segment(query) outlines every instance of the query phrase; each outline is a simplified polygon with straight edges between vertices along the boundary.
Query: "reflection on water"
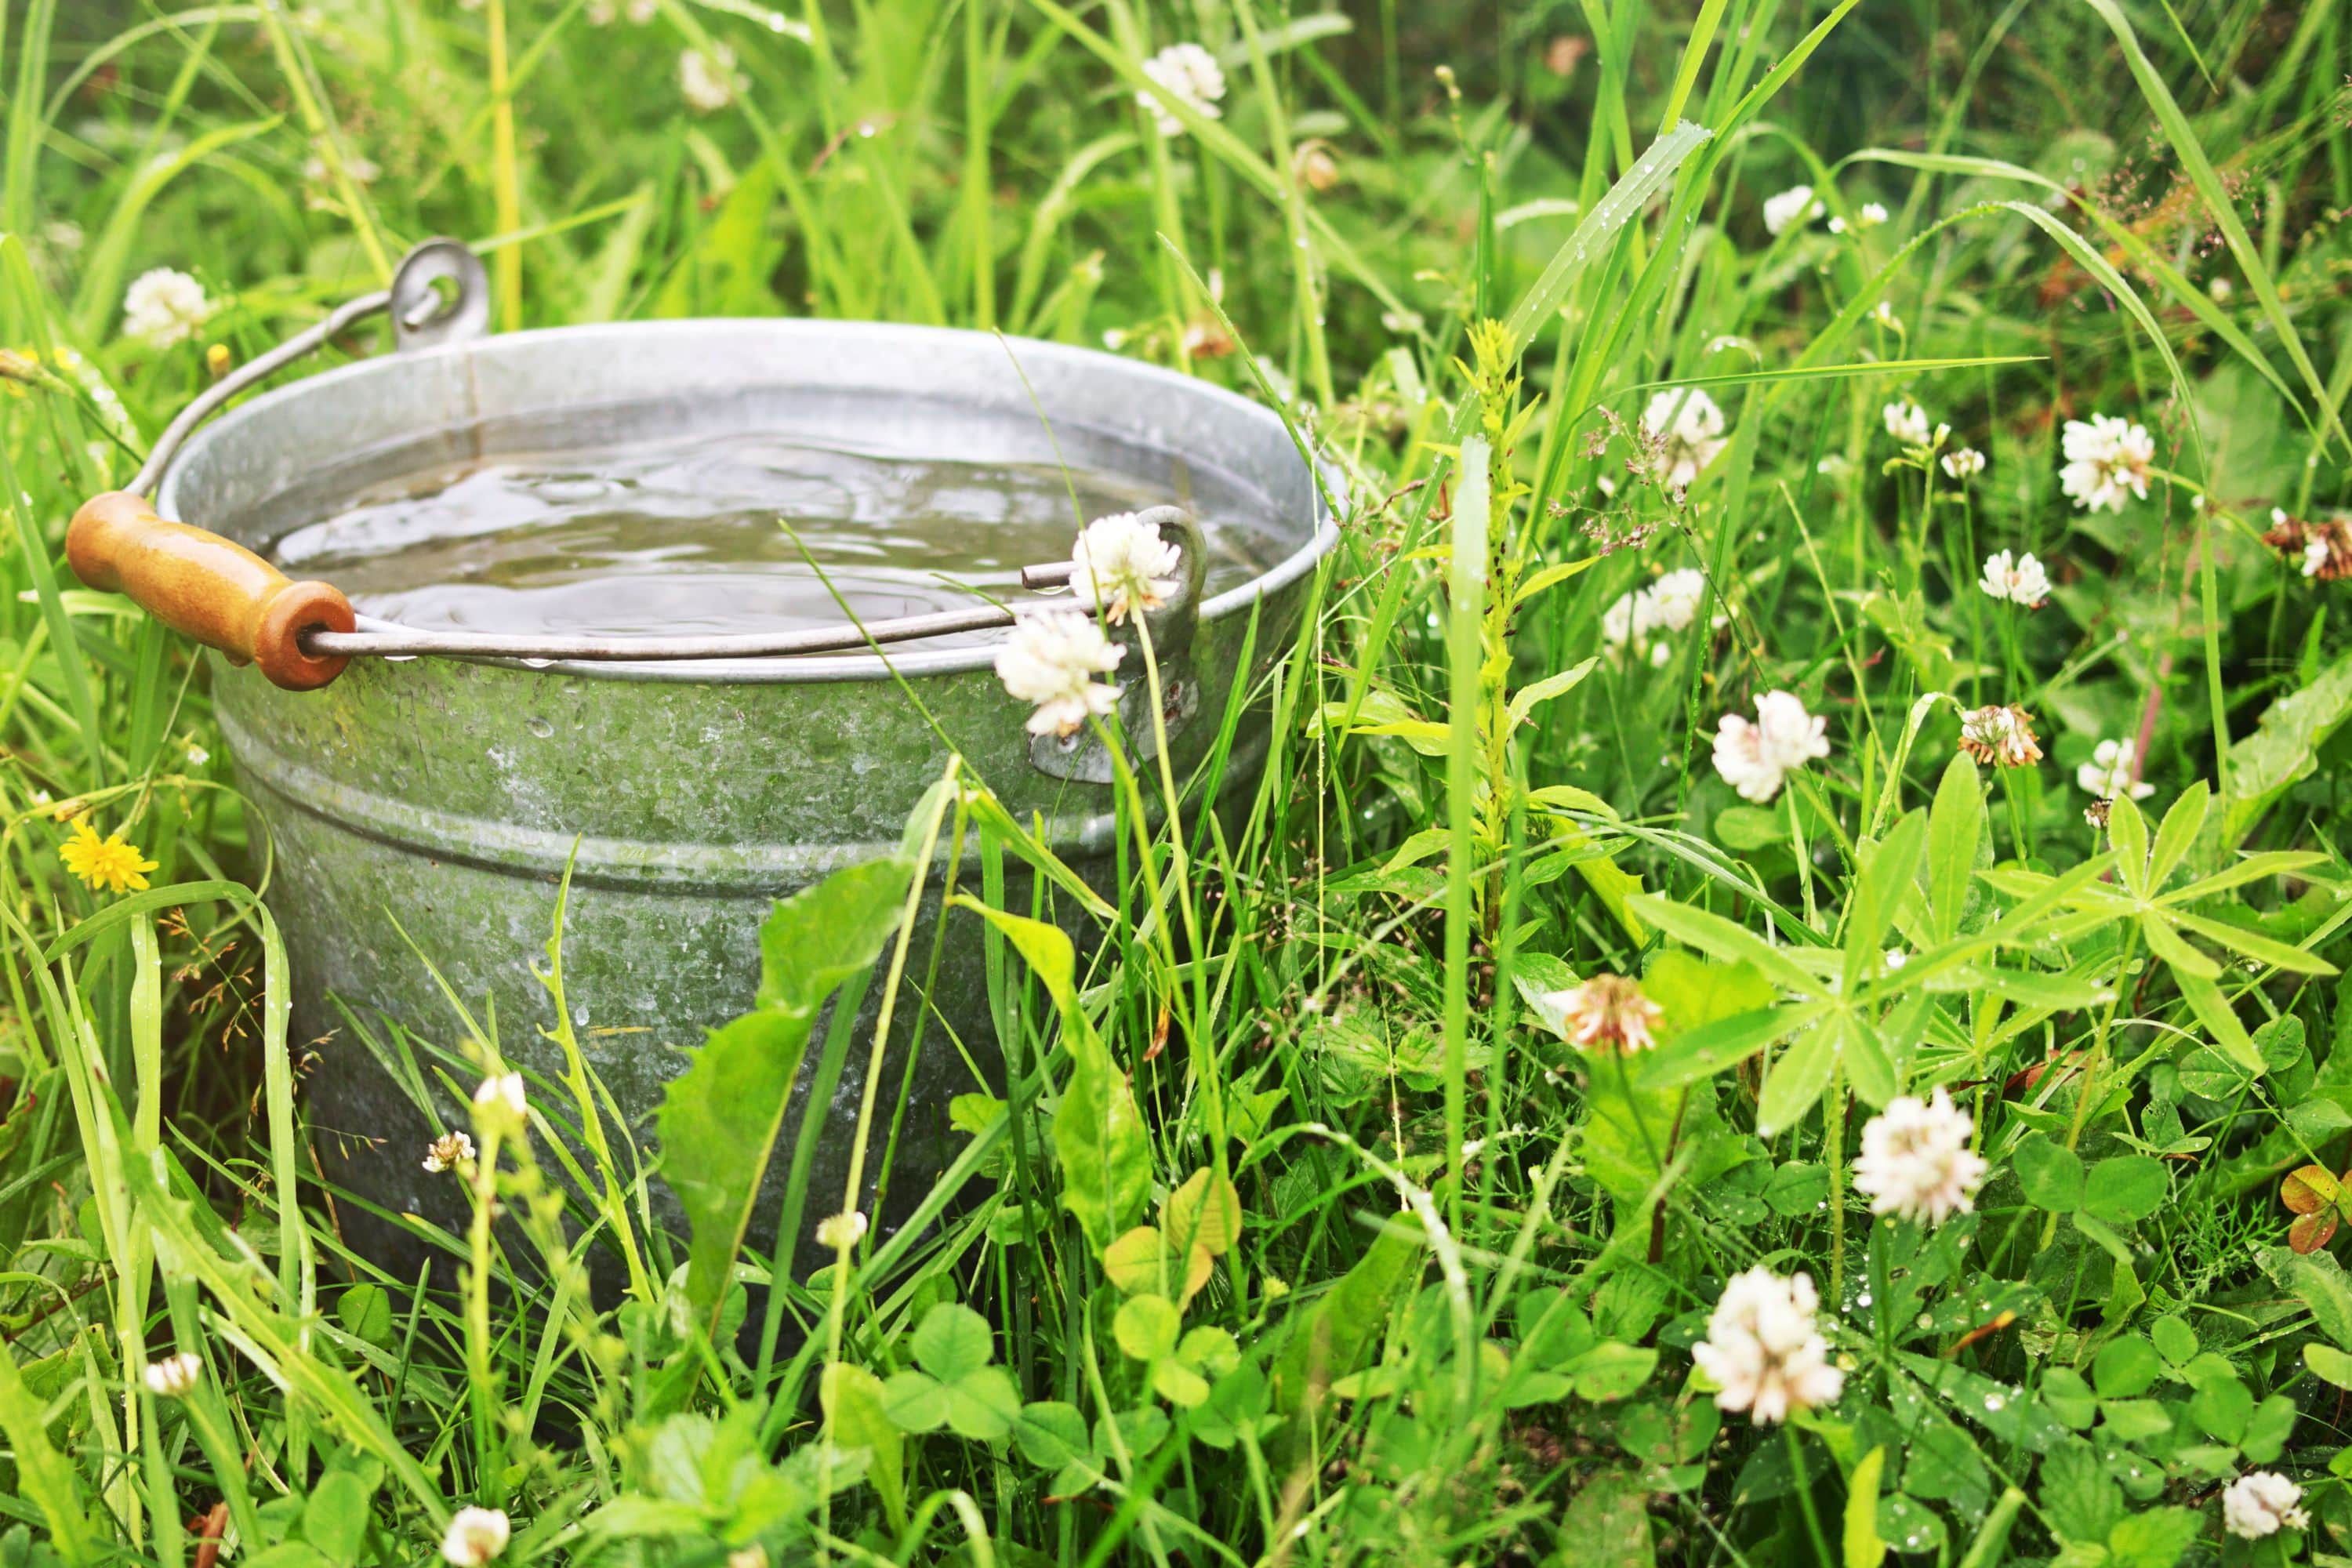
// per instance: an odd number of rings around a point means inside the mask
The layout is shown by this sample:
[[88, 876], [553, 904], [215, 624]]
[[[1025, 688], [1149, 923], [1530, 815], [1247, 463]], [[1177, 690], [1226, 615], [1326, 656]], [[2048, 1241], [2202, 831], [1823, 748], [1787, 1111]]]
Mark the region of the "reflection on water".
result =
[[[615, 447], [600, 452], [512, 455], [415, 473], [362, 492], [331, 516], [281, 537], [271, 554], [288, 572], [335, 583], [362, 612], [424, 629], [618, 636], [751, 632], [838, 624], [844, 617], [835, 593], [865, 620], [974, 605], [964, 584], [1013, 598], [1022, 566], [1066, 559], [1080, 520], [1190, 498], [1122, 476], [1036, 465], [912, 459], [798, 442], [779, 435], [736, 433]], [[1224, 591], [1264, 571], [1266, 541], [1252, 528], [1210, 516], [1209, 593]]]

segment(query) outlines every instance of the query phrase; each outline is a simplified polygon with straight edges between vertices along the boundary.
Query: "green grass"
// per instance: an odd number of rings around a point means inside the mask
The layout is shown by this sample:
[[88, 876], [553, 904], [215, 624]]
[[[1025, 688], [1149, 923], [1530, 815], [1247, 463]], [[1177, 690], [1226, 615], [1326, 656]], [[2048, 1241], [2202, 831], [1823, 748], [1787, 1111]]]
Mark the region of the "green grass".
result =
[[[2352, 774], [2347, 590], [2261, 542], [2274, 508], [2319, 526], [2349, 502], [2352, 15], [2331, 4], [1370, 3], [1320, 12], [1231, 0], [852, 0], [824, 6], [663, 0], [642, 23], [577, 0], [180, 5], [25, 0], [4, 14], [0, 439], [11, 528], [1, 606], [0, 1561], [209, 1564], [208, 1532], [276, 1568], [427, 1562], [462, 1505], [509, 1516], [503, 1562], [1817, 1564], [2329, 1561], [2352, 1536], [2352, 1294], [2326, 1226], [2352, 1124], [2343, 780]], [[521, 1119], [482, 1107], [447, 1279], [391, 1277], [345, 1247], [308, 1131], [278, 911], [188, 644], [65, 569], [62, 529], [211, 377], [373, 287], [409, 243], [445, 232], [488, 256], [500, 329], [656, 316], [807, 314], [971, 325], [1155, 359], [1276, 404], [1344, 479], [1345, 536], [1255, 704], [1276, 736], [1263, 784], [1222, 818], [1161, 763], [1122, 773], [1121, 894], [1086, 961], [1004, 900], [1004, 858], [1045, 854], [969, 775], [930, 796], [908, 842], [971, 849], [956, 889], [982, 912], [1008, 1077], [958, 1110], [964, 1152], [899, 1231], [825, 1234], [832, 1267], [746, 1297], [729, 1265], [770, 1278], [747, 1178], [783, 1118], [711, 1138], [691, 1237], [650, 1225], [643, 1178], [726, 1108], [684, 1078], [657, 1129], [611, 1116], [572, 1040]], [[840, 967], [783, 965], [731, 1047], [771, 1074], [866, 1046], [811, 1026], [836, 986], [913, 1010], [942, 941], [888, 860], [828, 883], [776, 918], [839, 938]], [[1691, 1353], [1729, 1277], [1809, 1272], [1843, 1393], [1777, 1431], [1717, 1404]], [[1854, 1162], [1882, 1106], [1945, 1087], [1991, 1169], [1969, 1213], [1934, 1227], [1871, 1215]], [[1717, 720], [1780, 689], [1826, 720], [1827, 752], [1749, 801], [1712, 763]], [[2084, 512], [2060, 488], [2063, 426], [2098, 412], [2153, 434], [2146, 498]], [[1654, 1053], [1571, 1046], [1556, 994], [1606, 974], [1634, 977], [1659, 1011]], [[495, 1063], [496, 1032], [444, 1017], [352, 1022], [462, 1096]], [[1654, 394], [1719, 404], [1723, 443], [1685, 489], [1657, 480], [1638, 425]], [[161, 265], [194, 272], [216, 305], [195, 337], [161, 350], [125, 331], [125, 287]], [[1159, 133], [1141, 62], [1184, 39], [1220, 57], [1227, 95]], [[2299, 1482], [2310, 1529], [2251, 1543], [2224, 1532], [2221, 1489], [2253, 1468]], [[148, 893], [92, 891], [58, 858], [74, 810], [155, 861]], [[1958, 761], [1963, 708], [2023, 710], [2045, 756], [2014, 769]], [[1621, 650], [1606, 636], [1622, 595], [1696, 571], [1688, 623]], [[2094, 827], [2076, 770], [2126, 738], [2153, 794]], [[678, 55], [725, 47], [745, 84], [724, 109], [687, 108]], [[2053, 586], [2031, 611], [1975, 586], [1991, 552], [2034, 552]], [[856, 1163], [886, 1176], [907, 1108], [885, 1091], [861, 1108]], [[800, 1167], [784, 1214], [797, 1238], [845, 1205]], [[1764, 199], [1803, 182], [1834, 216], [1767, 233]], [[1906, 396], [1951, 434], [1907, 451], [1881, 416]], [[151, 1394], [144, 1370], [180, 1351], [203, 1362], [184, 1393]], [[1938, 458], [1964, 445], [1990, 460], [1963, 483]]]

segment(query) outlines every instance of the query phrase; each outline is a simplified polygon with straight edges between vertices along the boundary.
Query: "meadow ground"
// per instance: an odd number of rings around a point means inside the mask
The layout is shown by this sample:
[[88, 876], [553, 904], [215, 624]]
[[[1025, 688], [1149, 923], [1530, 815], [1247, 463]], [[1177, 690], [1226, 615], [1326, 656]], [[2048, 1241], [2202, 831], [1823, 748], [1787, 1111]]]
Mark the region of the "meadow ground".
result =
[[[2352, 1078], [2342, 801], [2352, 763], [2352, 10], [2323, 0], [13, 0], [0, 14], [0, 451], [10, 530], [1, 600], [0, 1562], [334, 1568], [422, 1562], [1108, 1563], [2235, 1564], [2352, 1557], [2352, 1286], [2341, 1266]], [[1133, 875], [1095, 915], [1083, 962], [1027, 909], [989, 910], [990, 1000], [1019, 1071], [956, 1104], [957, 1158], [908, 1227], [868, 1226], [860, 1181], [765, 1208], [753, 1187], [817, 1001], [846, 980], [920, 1010], [929, 933], [905, 922], [909, 862], [884, 859], [779, 910], [766, 984], [653, 1119], [615, 1117], [560, 1030], [564, 1073], [509, 1076], [525, 1042], [448, 1015], [383, 1021], [468, 1111], [428, 1157], [460, 1214], [437, 1277], [388, 1273], [345, 1245], [305, 1118], [316, 1043], [287, 1037], [282, 928], [250, 891], [268, 873], [191, 644], [65, 570], [63, 530], [205, 385], [360, 292], [434, 233], [487, 256], [497, 328], [700, 315], [814, 315], [986, 327], [1172, 365], [1274, 406], [1327, 461], [1343, 531], [1297, 637], [1237, 699], [1273, 725], [1267, 783], [1221, 819], [1170, 769], [1130, 771], [1116, 791]], [[907, 841], [1043, 855], [971, 770], [925, 799]], [[1044, 647], [1022, 693], [1097, 729], [1084, 667]], [[652, 1224], [648, 1170], [707, 1176], [690, 1235]], [[846, 1137], [867, 1176], [887, 1167], [888, 1095]], [[825, 1268], [768, 1267], [777, 1212]], [[373, 325], [331, 343], [329, 363], [383, 352]]]

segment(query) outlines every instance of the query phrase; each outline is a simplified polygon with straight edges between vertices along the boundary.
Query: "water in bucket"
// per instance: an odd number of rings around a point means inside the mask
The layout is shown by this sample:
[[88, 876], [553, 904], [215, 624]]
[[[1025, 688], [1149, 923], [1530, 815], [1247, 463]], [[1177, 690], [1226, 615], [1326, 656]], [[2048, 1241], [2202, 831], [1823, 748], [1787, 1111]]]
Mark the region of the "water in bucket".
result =
[[282, 535], [271, 553], [289, 574], [333, 581], [362, 612], [420, 629], [610, 636], [729, 634], [838, 625], [848, 610], [863, 621], [979, 605], [971, 588], [1017, 601], [1021, 567], [1066, 559], [1081, 520], [1174, 501], [1200, 508], [1210, 545], [1206, 591], [1213, 595], [1258, 575], [1279, 555], [1254, 520], [1219, 514], [1194, 496], [1181, 467], [1160, 487], [1127, 475], [1034, 463], [918, 458], [775, 433], [738, 432], [623, 443], [595, 451], [512, 455], [441, 465], [376, 481], [329, 505], [322, 519]]

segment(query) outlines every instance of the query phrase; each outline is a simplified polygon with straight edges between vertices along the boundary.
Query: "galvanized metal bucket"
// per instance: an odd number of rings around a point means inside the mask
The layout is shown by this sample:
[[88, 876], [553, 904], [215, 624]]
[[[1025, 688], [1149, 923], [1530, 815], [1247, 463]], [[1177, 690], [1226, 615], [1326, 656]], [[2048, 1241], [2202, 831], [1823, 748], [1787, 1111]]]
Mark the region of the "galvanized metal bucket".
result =
[[[969, 331], [799, 320], [677, 321], [481, 335], [478, 267], [444, 246], [369, 305], [394, 310], [401, 352], [328, 372], [248, 401], [171, 449], [209, 409], [194, 409], [158, 451], [154, 511], [189, 525], [170, 536], [130, 531], [72, 555], [86, 581], [120, 587], [215, 646], [215, 705], [244, 788], [275, 856], [268, 895], [290, 946], [297, 1039], [321, 1041], [308, 1095], [327, 1178], [392, 1215], [455, 1218], [457, 1195], [418, 1164], [434, 1128], [354, 1037], [337, 1004], [448, 1040], [454, 1018], [431, 966], [468, 1003], [495, 997], [501, 1047], [511, 1059], [559, 1072], [546, 990], [534, 977], [569, 864], [565, 987], [590, 1060], [641, 1139], [683, 1052], [753, 999], [759, 925], [776, 898], [894, 847], [916, 801], [960, 752], [1020, 820], [1042, 816], [1054, 851], [1090, 878], [1107, 881], [1115, 814], [1103, 761], [1086, 745], [1034, 742], [981, 647], [656, 662], [479, 657], [352, 659], [320, 650], [365, 639], [304, 584], [239, 581], [228, 610], [183, 591], [222, 574], [200, 529], [257, 552], [354, 486], [432, 465], [522, 450], [592, 450], [625, 439], [740, 429], [887, 440], [913, 456], [1059, 462], [1184, 485], [1203, 508], [1249, 510], [1282, 529], [1279, 563], [1253, 582], [1192, 606], [1197, 623], [1166, 652], [1168, 746], [1180, 779], [1209, 752], [1229, 693], [1248, 689], [1289, 640], [1317, 561], [1337, 536], [1308, 465], [1276, 415], [1207, 384], [1101, 353]], [[948, 1033], [984, 1059], [994, 1055], [977, 931], [951, 925], [891, 1190], [919, 1196], [947, 1155], [946, 1100], [976, 1086]], [[829, 1212], [841, 1187], [866, 1051], [852, 1048], [815, 1166], [811, 1215]], [[1244, 719], [1225, 778], [1254, 781], [1268, 744], [1262, 714]], [[346, 1205], [345, 1222], [366, 1248], [399, 1254], [399, 1222], [371, 1227]], [[142, 500], [113, 497], [113, 521], [153, 521]], [[322, 688], [304, 690], [305, 664], [332, 665]], [[892, 1091], [905, 1068], [900, 1040], [885, 1069]]]

